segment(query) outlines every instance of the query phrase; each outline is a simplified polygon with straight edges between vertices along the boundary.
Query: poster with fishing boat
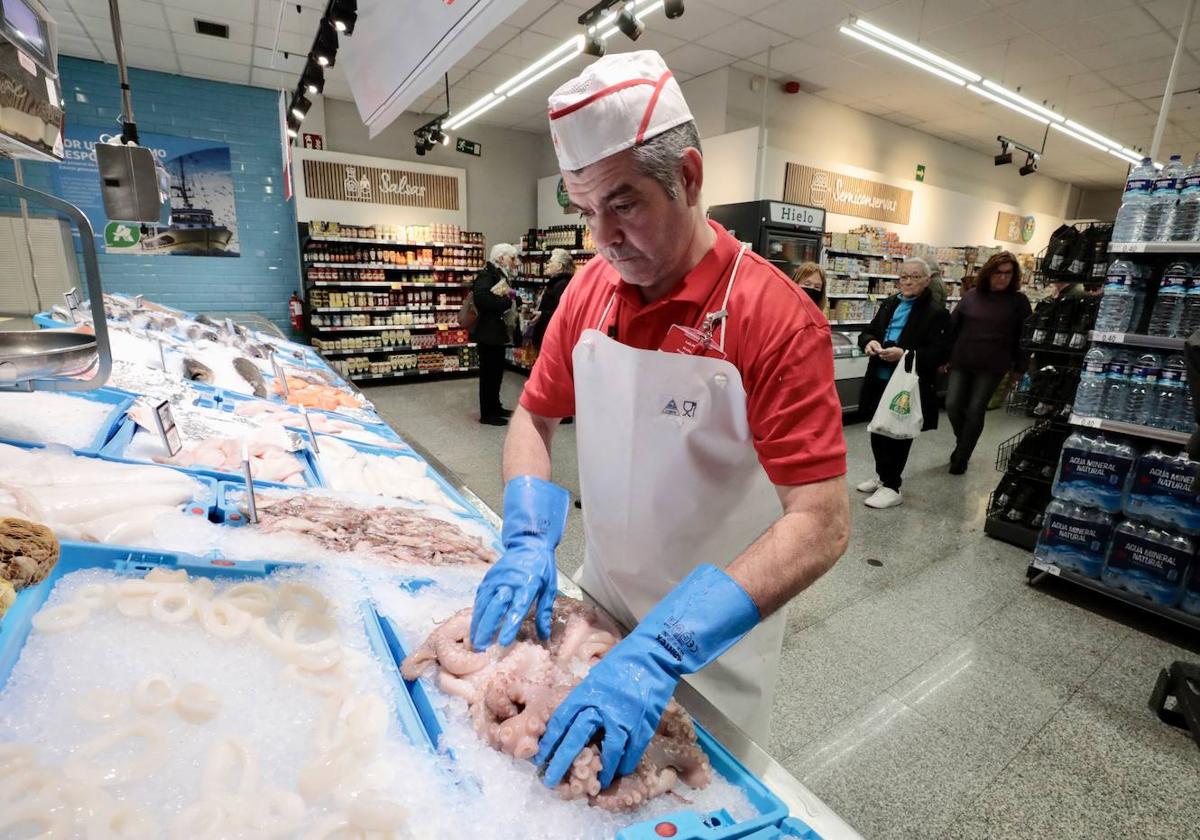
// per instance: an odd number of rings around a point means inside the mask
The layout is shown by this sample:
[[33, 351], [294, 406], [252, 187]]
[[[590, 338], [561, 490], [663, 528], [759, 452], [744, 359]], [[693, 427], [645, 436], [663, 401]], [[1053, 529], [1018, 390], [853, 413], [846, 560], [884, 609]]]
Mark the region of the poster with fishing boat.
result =
[[141, 224], [110, 220], [106, 217], [100, 190], [94, 149], [98, 139], [94, 127], [68, 127], [63, 164], [54, 168], [55, 189], [60, 196], [82, 208], [91, 222], [101, 248], [107, 253], [146, 256], [185, 256], [236, 257], [240, 255], [233, 173], [229, 146], [225, 143], [141, 132], [140, 145], [150, 148], [170, 178], [170, 209], [164, 208], [163, 217], [158, 224]]

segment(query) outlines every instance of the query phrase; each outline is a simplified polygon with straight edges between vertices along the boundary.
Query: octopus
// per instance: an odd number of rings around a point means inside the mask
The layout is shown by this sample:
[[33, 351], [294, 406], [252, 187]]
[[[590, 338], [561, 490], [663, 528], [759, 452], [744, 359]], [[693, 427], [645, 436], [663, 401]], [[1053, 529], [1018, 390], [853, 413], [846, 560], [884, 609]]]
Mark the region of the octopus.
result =
[[[401, 675], [411, 681], [426, 675], [436, 666], [436, 684], [442, 692], [465, 699], [475, 732], [491, 747], [519, 759], [533, 759], [551, 715], [590, 668], [618, 642], [621, 633], [605, 615], [578, 600], [559, 596], [555, 604], [551, 635], [547, 641], [538, 640], [532, 620], [525, 621], [513, 646], [475, 651], [469, 640], [471, 609], [462, 610], [440, 624], [402, 664]], [[589, 805], [616, 812], [632, 811], [655, 797], [671, 794], [679, 782], [698, 790], [712, 781], [712, 764], [698, 745], [695, 728], [685, 710], [672, 699], [667, 705], [656, 732], [633, 773], [618, 777], [606, 788], [600, 789], [600, 745], [594, 740], [575, 759], [566, 779], [554, 789], [565, 800], [586, 800]]]
[[264, 532], [303, 537], [314, 541], [324, 548], [341, 553], [355, 553], [386, 563], [426, 565], [486, 565], [496, 561], [496, 553], [479, 538], [469, 535], [453, 524], [410, 508], [392, 506], [356, 507], [326, 496], [303, 494], [280, 497], [265, 494], [256, 498], [258, 519], [257, 528]]

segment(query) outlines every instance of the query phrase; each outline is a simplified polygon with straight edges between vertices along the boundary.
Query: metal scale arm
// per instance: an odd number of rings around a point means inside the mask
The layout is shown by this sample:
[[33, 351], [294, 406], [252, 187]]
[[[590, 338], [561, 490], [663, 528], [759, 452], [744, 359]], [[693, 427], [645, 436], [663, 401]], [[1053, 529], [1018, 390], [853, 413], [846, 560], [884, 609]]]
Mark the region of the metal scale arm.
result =
[[[0, 194], [12, 195], [55, 210], [66, 216], [78, 227], [95, 338], [65, 330], [42, 330], [26, 332], [0, 332], [0, 339], [20, 340], [21, 346], [15, 354], [0, 348], [0, 390], [84, 391], [97, 389], [105, 384], [111, 372], [111, 352], [107, 330], [102, 287], [93, 229], [88, 219], [79, 208], [55, 196], [0, 177]], [[70, 377], [93, 369], [94, 373], [88, 380]]]

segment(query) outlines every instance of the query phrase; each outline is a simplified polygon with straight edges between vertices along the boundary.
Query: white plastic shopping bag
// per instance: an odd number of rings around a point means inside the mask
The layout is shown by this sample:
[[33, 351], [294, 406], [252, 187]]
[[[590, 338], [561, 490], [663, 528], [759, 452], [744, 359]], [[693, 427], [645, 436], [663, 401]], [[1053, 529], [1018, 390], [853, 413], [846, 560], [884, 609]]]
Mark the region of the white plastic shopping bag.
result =
[[919, 389], [919, 381], [915, 368], [915, 352], [907, 351], [892, 374], [868, 428], [869, 432], [896, 439], [915, 439], [921, 432], [923, 420]]

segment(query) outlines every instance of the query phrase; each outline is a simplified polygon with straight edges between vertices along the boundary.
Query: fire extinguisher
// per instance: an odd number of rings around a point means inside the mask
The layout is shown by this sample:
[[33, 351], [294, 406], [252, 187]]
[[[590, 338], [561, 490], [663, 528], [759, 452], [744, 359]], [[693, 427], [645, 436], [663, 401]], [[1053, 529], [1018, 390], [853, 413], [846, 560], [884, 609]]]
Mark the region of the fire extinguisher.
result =
[[301, 333], [304, 331], [303, 314], [303, 302], [296, 291], [291, 296], [288, 303], [288, 309], [292, 329], [297, 333]]

